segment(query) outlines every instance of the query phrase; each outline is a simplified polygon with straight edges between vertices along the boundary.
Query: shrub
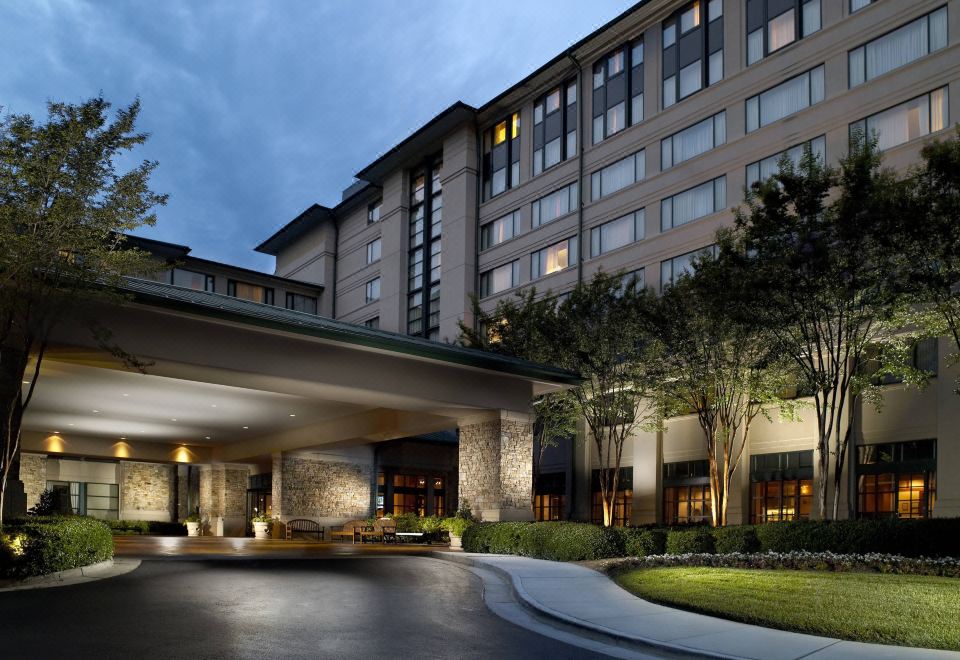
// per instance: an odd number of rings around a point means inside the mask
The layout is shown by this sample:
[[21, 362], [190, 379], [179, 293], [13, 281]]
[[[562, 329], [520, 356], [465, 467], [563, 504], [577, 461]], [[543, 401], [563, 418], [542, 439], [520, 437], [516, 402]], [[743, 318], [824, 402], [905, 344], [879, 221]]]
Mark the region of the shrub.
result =
[[443, 527], [450, 535], [455, 536], [462, 537], [466, 529], [473, 524], [473, 521], [465, 518], [457, 517], [450, 517], [442, 520]]
[[52, 515], [56, 512], [58, 500], [54, 489], [46, 489], [39, 496], [37, 504], [28, 511], [29, 514], [39, 516], [48, 516]]
[[673, 529], [667, 533], [666, 548], [666, 553], [672, 555], [698, 553], [715, 553], [715, 547], [714, 538], [709, 528], [702, 527], [692, 529], [682, 530]]
[[564, 522], [503, 522], [474, 524], [466, 529], [463, 536], [463, 548], [470, 552], [486, 552], [500, 554], [515, 554], [536, 558], [560, 561], [576, 561], [607, 558], [622, 555], [624, 551], [623, 535], [617, 530], [586, 523]]
[[425, 534], [438, 535], [443, 529], [443, 519], [437, 516], [427, 516], [420, 519], [420, 525], [421, 529]]
[[10, 540], [5, 545], [12, 549], [12, 562], [8, 559], [2, 569], [7, 576], [22, 578], [56, 572], [88, 565], [113, 558], [113, 543], [110, 527], [102, 521], [87, 517], [70, 516], [66, 517], [51, 517], [28, 519], [8, 528]]
[[623, 530], [624, 540], [625, 555], [638, 557], [665, 554], [667, 534], [666, 530], [654, 528], [627, 528]]
[[414, 513], [405, 513], [403, 514], [397, 514], [393, 516], [393, 520], [396, 522], [397, 532], [405, 532], [412, 533], [423, 532], [422, 519]]
[[800, 551], [856, 554], [873, 553], [888, 553], [906, 556], [951, 556], [960, 557], [960, 518], [907, 520], [889, 519], [878, 520], [796, 521], [764, 524], [755, 527], [761, 551], [785, 552]]
[[760, 551], [761, 545], [753, 526], [743, 525], [745, 526], [729, 526], [712, 529], [716, 553], [751, 553]]
[[105, 520], [104, 522], [108, 525], [113, 533], [118, 534], [128, 533], [145, 534], [150, 532], [150, 525], [147, 521], [131, 520]]

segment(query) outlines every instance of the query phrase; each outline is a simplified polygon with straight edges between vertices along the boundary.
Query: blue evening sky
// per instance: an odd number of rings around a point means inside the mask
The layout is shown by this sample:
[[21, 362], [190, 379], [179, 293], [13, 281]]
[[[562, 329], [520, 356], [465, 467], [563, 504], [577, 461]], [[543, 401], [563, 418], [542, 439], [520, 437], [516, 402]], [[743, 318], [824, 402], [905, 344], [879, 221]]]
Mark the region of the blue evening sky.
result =
[[152, 188], [172, 195], [156, 226], [139, 234], [192, 246], [194, 255], [267, 271], [273, 270], [272, 259], [251, 249], [313, 202], [333, 206], [356, 172], [456, 100], [481, 105], [634, 3], [629, 0], [358, 0], [322, 1], [184, 0], [13, 0], [0, 4], [0, 101], [5, 111], [43, 118], [47, 99], [77, 102], [102, 92], [117, 107], [140, 95], [143, 105], [139, 127], [152, 137], [136, 156], [160, 161]]

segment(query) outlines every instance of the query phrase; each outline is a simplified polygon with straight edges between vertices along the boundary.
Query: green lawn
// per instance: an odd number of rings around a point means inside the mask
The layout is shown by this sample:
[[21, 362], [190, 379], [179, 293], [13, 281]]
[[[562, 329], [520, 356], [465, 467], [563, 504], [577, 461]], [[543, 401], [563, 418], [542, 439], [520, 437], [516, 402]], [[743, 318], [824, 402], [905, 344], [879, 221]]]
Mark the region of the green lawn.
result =
[[806, 571], [671, 567], [632, 570], [614, 578], [620, 585], [636, 595], [651, 601], [758, 625], [865, 642], [960, 650], [960, 579], [935, 577], [862, 573], [841, 573]]

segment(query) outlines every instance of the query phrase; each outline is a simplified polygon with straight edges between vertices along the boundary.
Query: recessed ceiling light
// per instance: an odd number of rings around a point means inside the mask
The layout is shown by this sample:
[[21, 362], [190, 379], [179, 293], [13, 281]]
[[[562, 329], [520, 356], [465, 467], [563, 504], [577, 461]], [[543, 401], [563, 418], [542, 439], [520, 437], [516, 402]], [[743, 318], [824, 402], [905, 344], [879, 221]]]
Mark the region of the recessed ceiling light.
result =
[[249, 429], [249, 427], [248, 426], [244, 426], [241, 428], [245, 429]]
[[75, 425], [74, 423], [68, 423], [68, 426], [72, 426], [71, 427]]
[[54, 434], [58, 434], [61, 432], [57, 430], [55, 430], [51, 432]]
[[24, 384], [30, 385], [30, 381], [27, 381], [25, 380], [21, 382]]
[[207, 440], [209, 440], [212, 438], [209, 436], [205, 436], [206, 441]]
[[123, 397], [127, 397], [130, 395], [127, 393], [123, 393], [122, 395]]
[[171, 421], [176, 422], [177, 420], [177, 418], [171, 418]]
[[97, 414], [101, 411], [98, 410], [92, 410], [92, 413]]
[[295, 414], [291, 414], [288, 416], [292, 417], [296, 417], [296, 415]]
[[217, 404], [211, 404], [212, 409], [213, 408], [217, 408]]
[[126, 440], [126, 439], [125, 435], [124, 437], [120, 437], [120, 440]]

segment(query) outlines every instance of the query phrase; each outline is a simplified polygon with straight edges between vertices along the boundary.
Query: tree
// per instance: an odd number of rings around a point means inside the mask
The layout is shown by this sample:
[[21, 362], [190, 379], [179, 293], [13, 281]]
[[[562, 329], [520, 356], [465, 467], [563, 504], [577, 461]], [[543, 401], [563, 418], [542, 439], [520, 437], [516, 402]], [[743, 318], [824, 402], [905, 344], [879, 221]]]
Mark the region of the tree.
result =
[[[904, 187], [904, 199], [901, 215], [912, 221], [900, 224], [888, 233], [889, 239], [896, 247], [901, 257], [900, 272], [911, 274], [920, 290], [924, 306], [916, 310], [911, 320], [919, 327], [926, 329], [931, 336], [948, 335], [952, 340], [955, 349], [949, 360], [954, 364], [960, 362], [960, 275], [960, 125], [950, 139], [928, 143], [921, 151], [923, 162], [911, 174], [908, 186]], [[960, 379], [956, 384], [956, 392], [960, 395]]]
[[744, 245], [742, 274], [749, 279], [745, 292], [754, 302], [755, 319], [770, 333], [779, 352], [793, 359], [803, 388], [812, 392], [817, 419], [816, 451], [820, 476], [817, 500], [820, 518], [827, 518], [829, 473], [833, 473], [832, 517], [838, 516], [839, 498], [844, 486], [843, 470], [852, 434], [852, 404], [857, 401], [881, 402], [880, 390], [865, 371], [870, 360], [902, 356], [910, 338], [904, 334], [900, 320], [912, 301], [910, 281], [899, 272], [898, 250], [886, 239], [887, 233], [908, 220], [899, 214], [903, 183], [890, 171], [881, 168], [876, 141], [855, 137], [837, 169], [823, 166], [808, 148], [797, 166], [784, 157], [778, 174], [748, 191], [745, 208], [737, 209], [735, 226]]
[[543, 459], [547, 450], [552, 447], [557, 447], [561, 441], [576, 436], [576, 426], [578, 418], [575, 399], [566, 391], [545, 393], [534, 400], [533, 407], [535, 415], [534, 427], [534, 446], [531, 499], [535, 505], [538, 481]]
[[47, 103], [47, 122], [39, 125], [28, 115], [9, 115], [0, 122], [0, 411], [0, 523], [9, 478], [18, 479], [22, 417], [34, 393], [50, 335], [57, 325], [71, 319], [82, 320], [89, 326], [99, 344], [131, 366], [143, 366], [110, 342], [109, 331], [86, 314], [91, 300], [119, 301], [116, 289], [124, 275], [158, 270], [145, 253], [125, 246], [125, 233], [156, 222], [152, 209], [166, 202], [166, 196], [151, 192], [147, 181], [157, 164], [146, 160], [125, 173], [117, 173], [115, 161], [146, 141], [147, 135], [133, 131], [140, 108], [139, 99], [117, 112], [112, 122], [108, 114], [110, 104], [100, 97], [79, 104]]
[[743, 288], [749, 280], [743, 273], [742, 247], [728, 229], [717, 233], [717, 257], [706, 251], [693, 262], [694, 269], [664, 290], [659, 301], [655, 332], [662, 344], [667, 376], [663, 385], [669, 410], [678, 414], [695, 413], [704, 436], [709, 466], [712, 525], [726, 525], [731, 482], [743, 456], [753, 422], [760, 416], [770, 419], [770, 409], [777, 407], [783, 417], [795, 418], [796, 402], [785, 397], [789, 387], [795, 381], [789, 361], [783, 359], [771, 334], [755, 322], [756, 300]]
[[654, 294], [634, 281], [625, 283], [621, 274], [598, 273], [589, 281], [579, 283], [562, 301], [550, 295], [538, 299], [535, 289], [529, 289], [514, 300], [501, 300], [493, 311], [487, 313], [475, 304], [478, 330], [462, 327], [464, 343], [517, 357], [539, 361], [578, 372], [585, 380], [570, 391], [578, 415], [584, 418], [595, 446], [600, 465], [599, 476], [604, 524], [612, 526], [624, 443], [636, 430], [658, 428], [662, 419], [662, 406], [658, 388], [662, 369], [656, 354], [657, 344], [649, 334], [642, 320], [652, 307]]

